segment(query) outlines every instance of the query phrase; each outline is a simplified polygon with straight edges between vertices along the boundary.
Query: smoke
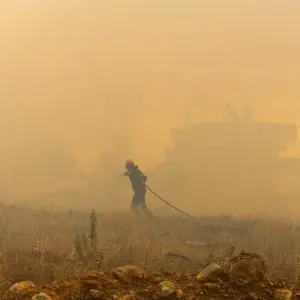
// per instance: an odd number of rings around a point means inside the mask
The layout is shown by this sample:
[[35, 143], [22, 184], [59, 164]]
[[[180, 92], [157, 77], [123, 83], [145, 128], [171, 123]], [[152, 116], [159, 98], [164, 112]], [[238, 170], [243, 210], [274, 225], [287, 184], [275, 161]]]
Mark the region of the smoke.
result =
[[[223, 108], [228, 102], [239, 111], [246, 105], [252, 108], [253, 118], [266, 121], [289, 122], [299, 125], [299, 93], [298, 82], [300, 66], [299, 52], [300, 48], [299, 2], [272, 0], [262, 2], [244, 1], [232, 5], [218, 1], [116, 1], [43, 1], [30, 0], [25, 2], [2, 1], [0, 8], [2, 46], [0, 50], [1, 69], [0, 110], [1, 182], [3, 187], [35, 189], [37, 181], [42, 185], [50, 184], [49, 174], [41, 175], [41, 166], [57, 165], [55, 174], [68, 172], [59, 171], [59, 165], [63, 169], [91, 172], [97, 167], [104, 175], [108, 168], [122, 171], [122, 162], [128, 158], [134, 159], [142, 169], [150, 169], [165, 158], [165, 147], [173, 147], [169, 129], [184, 124], [184, 111], [189, 111], [191, 122], [206, 120], [222, 120], [227, 117]], [[285, 154], [299, 155], [299, 142]], [[69, 163], [64, 165], [58, 157], [64, 155]]]

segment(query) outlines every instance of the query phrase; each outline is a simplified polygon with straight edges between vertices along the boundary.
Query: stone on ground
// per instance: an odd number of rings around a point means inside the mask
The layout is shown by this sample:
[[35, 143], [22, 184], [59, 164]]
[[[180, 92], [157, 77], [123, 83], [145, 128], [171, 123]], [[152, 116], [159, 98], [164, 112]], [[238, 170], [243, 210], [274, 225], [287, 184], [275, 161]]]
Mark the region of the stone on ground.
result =
[[147, 277], [147, 272], [143, 269], [137, 266], [133, 265], [125, 265], [127, 266], [122, 266], [117, 268], [112, 271], [113, 276], [119, 280], [126, 282], [130, 282], [142, 279], [146, 279]]
[[170, 281], [164, 281], [160, 283], [159, 283], [157, 287], [157, 294], [161, 297], [168, 297], [176, 292], [176, 287], [174, 283]]
[[14, 294], [18, 294], [23, 293], [27, 291], [35, 288], [35, 286], [33, 282], [31, 281], [25, 281], [17, 283], [16, 283], [9, 288], [9, 292]]
[[176, 286], [173, 282], [169, 281], [163, 281], [157, 285], [156, 291], [158, 298], [166, 298], [171, 299], [169, 298], [176, 299], [177, 299], [181, 298], [182, 294], [182, 290], [176, 288]]
[[93, 300], [102, 299], [103, 295], [103, 294], [100, 290], [92, 289], [91, 289], [85, 297], [85, 300]]
[[277, 289], [274, 293], [274, 299], [277, 300], [291, 300], [293, 298], [293, 294], [291, 290], [287, 289]]
[[203, 269], [197, 274], [197, 280], [200, 281], [204, 281], [209, 280], [209, 279], [218, 277], [218, 276], [222, 271], [222, 270], [221, 266], [215, 263], [213, 263], [207, 266]]
[[32, 297], [32, 300], [52, 300], [52, 299], [48, 294], [44, 293], [40, 293]]
[[261, 255], [254, 253], [249, 253], [243, 252], [234, 258], [231, 262], [229, 273], [229, 277], [231, 281], [236, 283], [240, 285], [263, 281], [267, 278], [267, 269], [265, 261]]

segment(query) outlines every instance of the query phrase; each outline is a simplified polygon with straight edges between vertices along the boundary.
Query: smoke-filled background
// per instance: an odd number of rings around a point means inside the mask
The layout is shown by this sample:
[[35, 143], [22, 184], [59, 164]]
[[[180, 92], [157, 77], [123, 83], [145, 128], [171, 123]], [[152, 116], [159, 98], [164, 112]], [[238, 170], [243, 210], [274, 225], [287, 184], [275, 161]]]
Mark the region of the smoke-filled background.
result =
[[[100, 210], [115, 207], [127, 209], [131, 195], [127, 180], [119, 177], [127, 158], [133, 158], [144, 171], [149, 170], [165, 158], [165, 149], [173, 145], [169, 129], [184, 124], [185, 112], [189, 112], [191, 122], [223, 120], [229, 120], [223, 106], [229, 103], [239, 112], [245, 104], [252, 108], [255, 120], [285, 122], [300, 126], [300, 21], [300, 1], [269, 0], [265, 1], [212, 1], [137, 0], [85, 1], [81, 0], [23, 1], [10, 0], [0, 2], [0, 35], [1, 39], [0, 56], [1, 67], [0, 148], [0, 182], [2, 198], [8, 200], [14, 198], [30, 201], [33, 195], [57, 189], [76, 189], [89, 183], [93, 190], [94, 205]], [[299, 141], [284, 154], [300, 156]], [[185, 206], [190, 209], [197, 198], [197, 191], [189, 197], [191, 204]], [[173, 194], [168, 188], [163, 191], [167, 196], [176, 194], [176, 186], [172, 186]], [[172, 199], [183, 206], [188, 199]], [[84, 193], [83, 200], [84, 206], [88, 196]], [[72, 201], [72, 197], [66, 197], [66, 201]]]

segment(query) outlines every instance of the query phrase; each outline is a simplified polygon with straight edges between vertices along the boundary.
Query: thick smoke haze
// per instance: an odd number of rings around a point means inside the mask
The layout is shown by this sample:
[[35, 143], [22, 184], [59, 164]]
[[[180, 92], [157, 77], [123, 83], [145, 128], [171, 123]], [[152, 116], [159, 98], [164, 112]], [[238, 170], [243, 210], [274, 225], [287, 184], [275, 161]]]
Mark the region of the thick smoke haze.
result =
[[[185, 112], [189, 112], [191, 122], [222, 120], [229, 120], [224, 108], [229, 102], [238, 112], [246, 105], [253, 109], [254, 120], [286, 122], [300, 126], [300, 1], [271, 0], [265, 1], [203, 1], [139, 0], [81, 1], [77, 0], [21, 1], [5, 0], [0, 3], [0, 36], [2, 41], [0, 51], [1, 72], [0, 139], [0, 181], [3, 194], [20, 193], [67, 185], [80, 186], [82, 175], [89, 171], [91, 177], [98, 172], [99, 178], [106, 179], [122, 172], [124, 161], [128, 158], [135, 159], [142, 169], [150, 169], [157, 163], [164, 160], [166, 148], [172, 145], [169, 129], [184, 124]], [[300, 140], [288, 150], [285, 155], [300, 156]], [[76, 173], [76, 179], [69, 179], [72, 172]]]

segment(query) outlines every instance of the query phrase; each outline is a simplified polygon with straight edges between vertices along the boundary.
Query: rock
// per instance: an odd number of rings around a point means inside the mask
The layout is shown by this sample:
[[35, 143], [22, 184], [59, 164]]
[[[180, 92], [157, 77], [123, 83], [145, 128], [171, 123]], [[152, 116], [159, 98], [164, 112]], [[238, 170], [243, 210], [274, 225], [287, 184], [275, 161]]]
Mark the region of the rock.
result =
[[9, 292], [13, 294], [18, 294], [23, 293], [27, 291], [35, 288], [35, 286], [33, 282], [29, 281], [22, 281], [24, 282], [20, 282], [13, 285], [9, 288]]
[[128, 265], [120, 267], [119, 267], [113, 270], [112, 273], [114, 277], [122, 281], [127, 282], [131, 282], [137, 280], [146, 279], [147, 277], [147, 272], [143, 269], [134, 265]]
[[80, 277], [80, 283], [83, 288], [87, 290], [93, 290], [91, 289], [97, 290], [103, 278], [104, 273], [102, 272], [93, 271]]
[[160, 283], [157, 286], [156, 290], [157, 296], [156, 298], [172, 298], [179, 299], [181, 298], [183, 293], [181, 289], [176, 289], [176, 285], [173, 282], [169, 281], [164, 281]]
[[205, 281], [209, 279], [215, 277], [213, 278], [218, 277], [219, 274], [222, 273], [222, 269], [219, 264], [213, 263], [212, 263], [200, 271], [197, 276], [197, 280], [200, 281]]
[[95, 289], [91, 289], [85, 297], [85, 300], [92, 300], [101, 299], [103, 297], [103, 293], [100, 291]]
[[257, 293], [251, 292], [245, 297], [245, 300], [258, 300], [258, 296], [255, 294]]
[[232, 259], [230, 268], [229, 273], [229, 277], [231, 281], [240, 285], [256, 282], [262, 281], [267, 278], [267, 270], [265, 262], [263, 258], [259, 254], [242, 252], [240, 255]]
[[48, 294], [44, 293], [40, 293], [32, 297], [32, 300], [52, 300], [52, 299]]
[[96, 280], [103, 277], [104, 276], [104, 272], [98, 271], [91, 271], [91, 272], [80, 277], [80, 280], [84, 281], [86, 280], [90, 280], [95, 279], [93, 280], [97, 279]]
[[293, 298], [293, 294], [291, 290], [287, 289], [277, 289], [274, 293], [274, 299], [277, 300], [291, 300]]
[[163, 298], [168, 297], [176, 292], [176, 287], [174, 283], [170, 281], [163, 281], [157, 285], [157, 289], [156, 290], [158, 295]]

